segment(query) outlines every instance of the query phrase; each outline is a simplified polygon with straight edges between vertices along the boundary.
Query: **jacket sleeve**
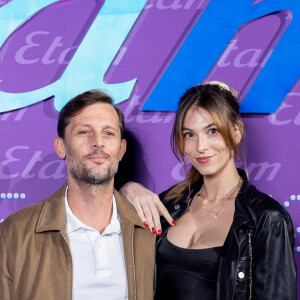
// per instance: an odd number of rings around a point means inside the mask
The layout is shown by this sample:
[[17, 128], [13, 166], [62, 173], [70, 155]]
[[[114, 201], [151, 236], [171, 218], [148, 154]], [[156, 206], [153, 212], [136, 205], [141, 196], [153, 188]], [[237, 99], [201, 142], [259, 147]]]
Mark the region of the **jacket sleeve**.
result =
[[0, 299], [7, 300], [13, 299], [12, 290], [12, 283], [13, 285], [11, 273], [8, 266], [8, 247], [6, 239], [5, 241], [4, 233], [3, 224], [0, 224]]
[[296, 289], [296, 267], [294, 255], [294, 231], [291, 219], [288, 215], [282, 216], [272, 223], [270, 227], [258, 236], [253, 252], [253, 299], [256, 300], [266, 299], [279, 300], [296, 300], [297, 296]]

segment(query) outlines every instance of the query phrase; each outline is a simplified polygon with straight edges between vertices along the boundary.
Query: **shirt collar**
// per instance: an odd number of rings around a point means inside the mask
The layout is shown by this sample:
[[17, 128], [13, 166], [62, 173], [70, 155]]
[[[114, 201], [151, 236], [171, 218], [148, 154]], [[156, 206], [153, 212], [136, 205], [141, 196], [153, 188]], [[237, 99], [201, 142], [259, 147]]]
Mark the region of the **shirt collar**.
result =
[[[68, 187], [66, 187], [65, 198], [66, 215], [67, 223], [66, 230], [67, 234], [68, 234], [75, 231], [79, 229], [92, 230], [97, 230], [85, 224], [81, 221], [75, 216], [70, 208], [68, 203], [67, 196]], [[102, 234], [103, 235], [114, 233], [122, 234], [121, 233], [121, 229], [120, 218], [117, 209], [115, 197], [113, 194], [113, 202], [112, 200], [113, 209], [112, 216], [109, 225], [107, 226]]]

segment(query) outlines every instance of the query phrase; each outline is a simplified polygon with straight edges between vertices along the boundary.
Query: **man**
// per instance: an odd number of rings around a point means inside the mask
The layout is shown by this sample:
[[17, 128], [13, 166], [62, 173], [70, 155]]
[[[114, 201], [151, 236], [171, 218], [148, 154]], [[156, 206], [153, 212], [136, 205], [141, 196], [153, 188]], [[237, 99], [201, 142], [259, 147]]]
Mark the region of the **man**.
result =
[[124, 127], [124, 118], [122, 112], [113, 105], [110, 97], [98, 90], [92, 90], [77, 96], [68, 102], [60, 112], [57, 126], [58, 134], [54, 142], [55, 151], [59, 157], [65, 160], [68, 178], [66, 184], [49, 198], [16, 212], [3, 221], [0, 226], [0, 300], [21, 300], [105, 299], [135, 299], [142, 300], [153, 299], [154, 250], [155, 239], [142, 223], [131, 206], [114, 188], [114, 176], [126, 149], [126, 141], [122, 138]]

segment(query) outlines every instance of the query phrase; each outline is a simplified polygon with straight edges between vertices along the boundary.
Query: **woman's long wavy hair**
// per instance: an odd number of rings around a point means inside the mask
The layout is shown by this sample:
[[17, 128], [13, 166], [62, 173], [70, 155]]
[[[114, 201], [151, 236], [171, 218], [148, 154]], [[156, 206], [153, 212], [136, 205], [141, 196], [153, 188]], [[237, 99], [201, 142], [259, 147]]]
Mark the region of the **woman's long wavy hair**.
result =
[[171, 146], [175, 156], [183, 165], [186, 172], [186, 176], [185, 180], [171, 187], [163, 199], [165, 201], [174, 200], [175, 203], [181, 199], [186, 193], [190, 191], [190, 187], [201, 178], [201, 174], [192, 166], [189, 170], [187, 170], [185, 154], [184, 153], [184, 142], [182, 130], [184, 119], [188, 110], [192, 108], [203, 108], [211, 115], [217, 128], [222, 136], [227, 146], [234, 155], [238, 157], [238, 152], [237, 145], [235, 141], [233, 129], [235, 125], [238, 125], [241, 132], [243, 135], [243, 126], [239, 119], [239, 105], [238, 100], [233, 89], [228, 90], [217, 84], [206, 83], [202, 85], [198, 85], [188, 89], [180, 99], [179, 104], [174, 123], [171, 136]]

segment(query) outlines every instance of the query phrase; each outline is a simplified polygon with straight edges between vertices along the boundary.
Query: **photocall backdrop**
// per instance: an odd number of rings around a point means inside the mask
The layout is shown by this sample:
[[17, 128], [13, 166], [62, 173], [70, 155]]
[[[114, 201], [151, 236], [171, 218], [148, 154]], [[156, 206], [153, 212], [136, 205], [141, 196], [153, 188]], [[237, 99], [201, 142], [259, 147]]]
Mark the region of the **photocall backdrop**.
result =
[[300, 71], [300, 2], [293, 0], [238, 1], [232, 0], [134, 0], [130, 1], [118, 0], [9, 0], [0, 0], [0, 180], [0, 221], [18, 209], [44, 199], [60, 187], [66, 179], [65, 163], [56, 156], [53, 148], [58, 112], [67, 101], [76, 95], [90, 89], [99, 88], [109, 92], [124, 113], [127, 131], [128, 149], [116, 180], [116, 187], [129, 180], [136, 180], [158, 193], [184, 178], [184, 171], [170, 150], [170, 134], [179, 98], [187, 88], [205, 81], [220, 80], [234, 86], [239, 95], [246, 131], [245, 145], [248, 171], [252, 183], [282, 204], [292, 216], [295, 229], [295, 254], [297, 262], [300, 267], [300, 161], [299, 157], [300, 93], [299, 75]]

